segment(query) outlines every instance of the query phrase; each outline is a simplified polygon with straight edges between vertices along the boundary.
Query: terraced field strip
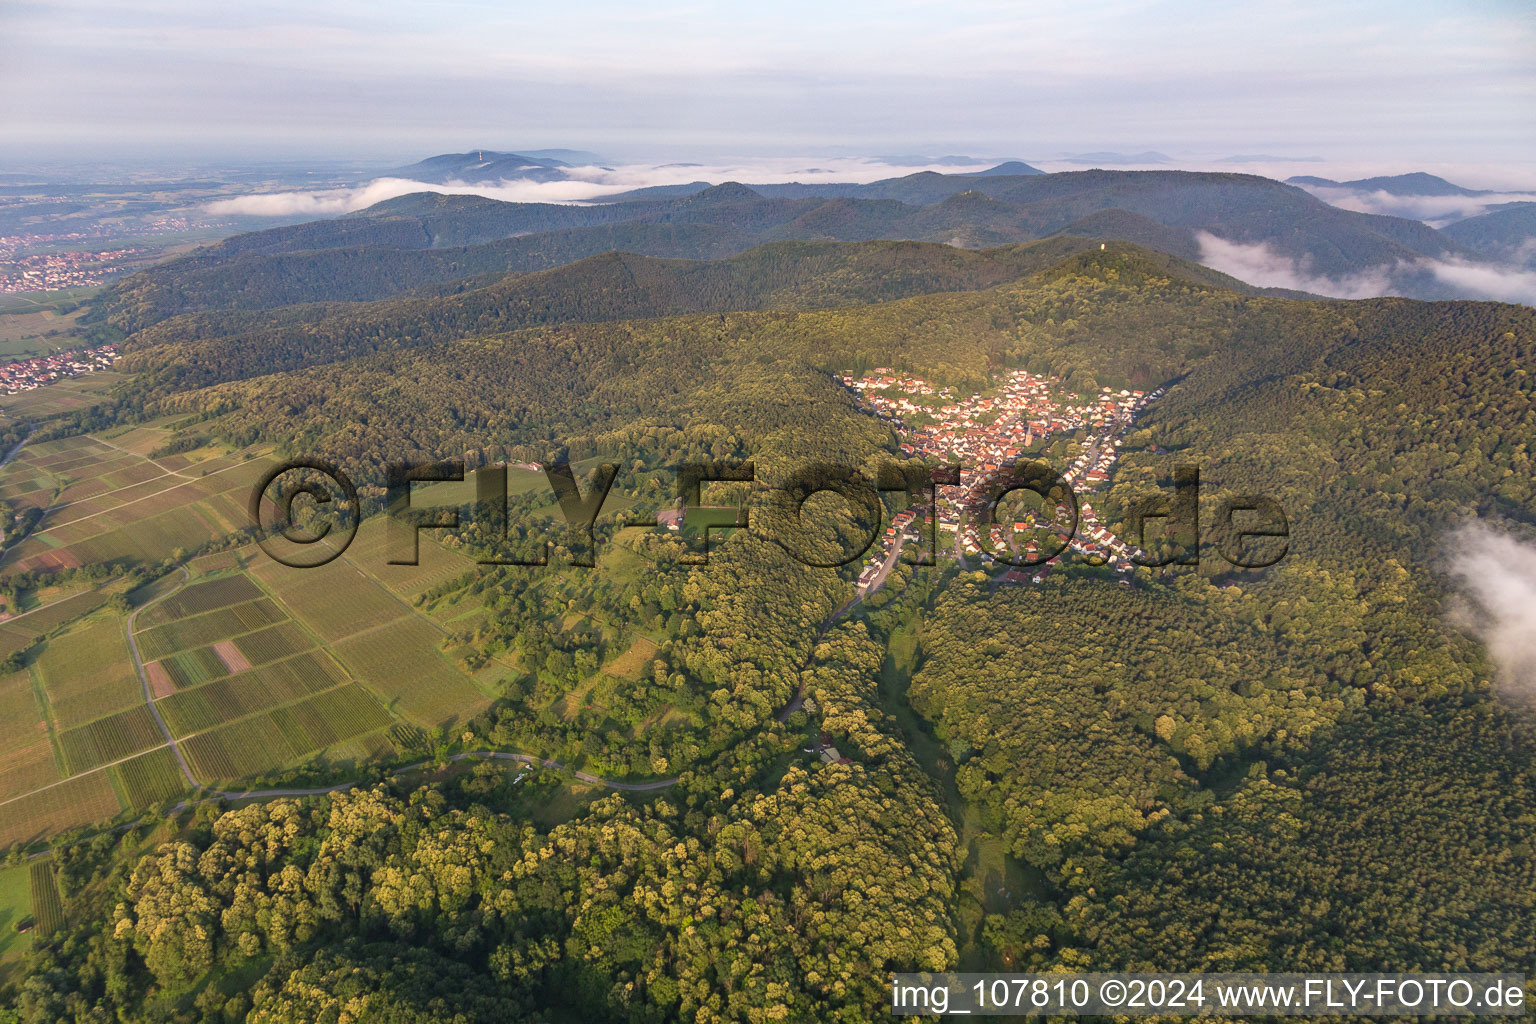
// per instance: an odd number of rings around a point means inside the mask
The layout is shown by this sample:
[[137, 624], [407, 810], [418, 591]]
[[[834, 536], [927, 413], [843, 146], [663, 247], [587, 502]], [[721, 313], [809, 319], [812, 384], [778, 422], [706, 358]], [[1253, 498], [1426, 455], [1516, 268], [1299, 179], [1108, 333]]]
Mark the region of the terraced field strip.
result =
[[62, 929], [66, 924], [62, 899], [57, 883], [54, 865], [50, 859], [30, 864], [30, 881], [32, 909], [37, 935], [48, 936]]

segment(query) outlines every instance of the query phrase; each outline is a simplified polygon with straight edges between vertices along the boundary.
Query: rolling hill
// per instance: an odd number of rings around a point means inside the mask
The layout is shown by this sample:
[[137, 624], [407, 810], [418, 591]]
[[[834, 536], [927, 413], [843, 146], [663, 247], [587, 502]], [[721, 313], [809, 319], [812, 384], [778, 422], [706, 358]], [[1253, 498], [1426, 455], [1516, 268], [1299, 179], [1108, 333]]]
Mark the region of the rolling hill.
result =
[[716, 259], [777, 240], [920, 240], [976, 248], [1028, 241], [1060, 233], [1121, 238], [1187, 258], [1198, 254], [1198, 231], [1243, 245], [1260, 245], [1325, 277], [1375, 272], [1432, 258], [1473, 255], [1459, 243], [1420, 222], [1337, 210], [1298, 188], [1251, 175], [1179, 172], [1091, 171], [1054, 174], [942, 175], [929, 172], [859, 186], [747, 186], [731, 182], [668, 198], [633, 198], [585, 206], [507, 203], [472, 196], [407, 195], [342, 218], [240, 235], [121, 280], [107, 290], [89, 316], [127, 333], [183, 313], [230, 309], [260, 309], [306, 302], [375, 300], [488, 274], [532, 272], [615, 250], [661, 257]]
[[[1038, 242], [976, 251], [929, 243], [901, 242], [832, 243], [774, 242], [716, 262], [663, 259], [613, 252], [543, 271], [506, 276], [476, 288], [445, 289], [443, 294], [363, 303], [319, 303], [276, 310], [190, 314], [168, 319], [135, 334], [125, 345], [123, 369], [144, 375], [139, 384], [146, 396], [347, 360], [374, 353], [417, 348], [545, 324], [588, 323], [713, 312], [823, 309], [864, 305], [927, 294], [981, 291], [1058, 268], [1064, 259], [1099, 247], [1096, 238], [1066, 235]], [[1155, 252], [1140, 252], [1137, 259], [1187, 282], [1255, 295], [1258, 291], [1200, 265]]]
[[1536, 202], [1517, 202], [1495, 206], [1484, 214], [1458, 221], [1441, 229], [1442, 233], [1468, 248], [1496, 257], [1536, 267]]

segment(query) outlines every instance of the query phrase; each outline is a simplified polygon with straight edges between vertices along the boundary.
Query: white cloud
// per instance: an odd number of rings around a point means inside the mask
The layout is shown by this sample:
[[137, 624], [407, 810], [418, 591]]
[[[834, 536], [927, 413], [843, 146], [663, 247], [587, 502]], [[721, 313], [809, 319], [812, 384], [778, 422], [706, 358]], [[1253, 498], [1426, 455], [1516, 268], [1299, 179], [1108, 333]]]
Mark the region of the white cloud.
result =
[[1461, 219], [1481, 215], [1494, 205], [1511, 202], [1536, 200], [1536, 193], [1522, 192], [1492, 193], [1474, 196], [1413, 196], [1395, 195], [1382, 190], [1363, 192], [1355, 189], [1326, 186], [1300, 186], [1317, 198], [1335, 207], [1356, 212], [1403, 217], [1423, 221], [1436, 227]]
[[1531, 305], [1536, 305], [1536, 271], [1500, 264], [1482, 263], [1459, 259], [1426, 260], [1427, 268], [1437, 280], [1452, 288], [1455, 292], [1473, 297]]
[[1391, 287], [1393, 267], [1386, 265], [1342, 278], [1333, 278], [1312, 273], [1308, 264], [1277, 252], [1265, 243], [1247, 244], [1225, 240], [1208, 232], [1198, 231], [1196, 237], [1204, 264], [1254, 286], [1290, 289], [1338, 298], [1357, 299], [1393, 294]]
[[1523, 700], [1536, 699], [1536, 546], [1480, 521], [1471, 521], [1452, 533], [1448, 552], [1450, 573], [1456, 581], [1461, 602], [1452, 608], [1452, 621], [1476, 634], [1484, 641], [1499, 670], [1498, 683], [1502, 693]]
[[1478, 262], [1456, 258], [1419, 260], [1384, 263], [1351, 275], [1333, 277], [1313, 272], [1309, 261], [1288, 257], [1264, 243], [1248, 244], [1226, 240], [1207, 232], [1196, 232], [1202, 263], [1252, 285], [1297, 290], [1335, 298], [1356, 299], [1424, 292], [1419, 281], [1448, 297], [1509, 302], [1536, 305], [1536, 272], [1504, 263]]
[[334, 216], [362, 209], [388, 199], [415, 192], [477, 195], [513, 202], [571, 203], [596, 200], [636, 188], [703, 181], [778, 182], [867, 182], [929, 170], [947, 173], [965, 173], [982, 169], [984, 165], [897, 165], [869, 158], [795, 156], [720, 161], [708, 164], [642, 164], [568, 169], [575, 180], [552, 182], [510, 181], [481, 184], [434, 184], [398, 178], [380, 178], [355, 188], [286, 192], [231, 198], [210, 203], [206, 208], [212, 215], [277, 216]]

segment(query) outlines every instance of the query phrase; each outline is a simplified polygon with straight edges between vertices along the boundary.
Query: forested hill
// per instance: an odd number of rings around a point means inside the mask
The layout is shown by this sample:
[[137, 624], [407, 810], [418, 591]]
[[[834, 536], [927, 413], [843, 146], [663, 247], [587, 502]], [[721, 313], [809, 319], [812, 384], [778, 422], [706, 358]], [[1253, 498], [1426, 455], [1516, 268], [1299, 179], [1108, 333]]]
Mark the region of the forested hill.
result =
[[[938, 246], [770, 246], [723, 265], [676, 264], [610, 256], [526, 282], [438, 301], [444, 324], [396, 337], [404, 319], [350, 320], [343, 315], [207, 339], [202, 321], [191, 321], [186, 338], [148, 331], [126, 365], [147, 371], [140, 401], [182, 410], [222, 411], [219, 422], [238, 438], [347, 438], [326, 453], [362, 467], [390, 455], [380, 445], [447, 455], [483, 447], [524, 446], [552, 433], [588, 451], [605, 436], [629, 436], [639, 423], [667, 424], [686, 446], [691, 424], [726, 424], [741, 455], [752, 454], [753, 437], [779, 436], [778, 411], [760, 424], [753, 417], [784, 406], [842, 409], [846, 404], [827, 373], [882, 365], [903, 368], [945, 383], [977, 388], [999, 368], [1020, 366], [1057, 375], [1081, 391], [1106, 385], [1148, 388], [1181, 379], [1148, 422], [1161, 447], [1186, 447], [1194, 437], [1233, 468], [1283, 461], [1243, 477], [1254, 486], [1294, 482], [1298, 503], [1317, 499], [1305, 487], [1341, 455], [1328, 449], [1334, 428], [1381, 437], [1380, 447], [1356, 441], [1373, 479], [1394, 480], [1389, 453], [1453, 436], [1464, 446], [1479, 429], [1519, 429], [1530, 397], [1498, 368], [1529, 345], [1531, 310], [1490, 303], [1296, 301], [1249, 295], [1181, 274], [1187, 264], [1122, 245], [1102, 251], [1095, 246], [1004, 284], [825, 309], [805, 309], [900, 287], [984, 285], [989, 277], [1023, 271], [1037, 248], [960, 255]], [[1505, 514], [1522, 508], [1518, 468], [1497, 448], [1478, 479], [1511, 496]], [[338, 429], [403, 379], [415, 382], [398, 403], [370, 411], [368, 436]], [[707, 315], [663, 316], [683, 283], [719, 305]], [[604, 288], [616, 301], [646, 300], [660, 319], [618, 320], [603, 303]], [[935, 261], [903, 285], [890, 276], [891, 259]], [[1245, 450], [1242, 437], [1269, 438], [1293, 408], [1296, 435]], [[789, 273], [784, 258], [803, 249], [816, 273]], [[1363, 477], [1342, 473], [1326, 476], [1346, 492]], [[759, 312], [726, 309], [744, 298], [772, 307]], [[583, 298], [557, 297], [563, 282], [580, 282]], [[1429, 436], [1412, 427], [1424, 415], [1440, 422]], [[291, 373], [270, 371], [284, 362], [321, 364]], [[1409, 392], [1388, 383], [1394, 376], [1421, 382]], [[1320, 461], [1315, 466], [1291, 465], [1301, 451]], [[1358, 529], [1381, 531], [1367, 514]], [[1451, 393], [1450, 412], [1435, 412]]]
[[[442, 748], [554, 751], [608, 776], [673, 780], [665, 789], [571, 799], [554, 773], [516, 778], [496, 764], [322, 795], [189, 811], [64, 848], [54, 856], [70, 932], [38, 937], [25, 982], [0, 997], [25, 1020], [277, 1024], [339, 1017], [401, 1021], [868, 1022], [889, 1018], [889, 974], [909, 970], [1536, 971], [1536, 779], [1530, 718], [1494, 699], [1490, 650], [1449, 618], [1441, 541], [1472, 515], [1536, 524], [1530, 440], [1536, 432], [1536, 309], [1495, 303], [1293, 300], [1244, 293], [1187, 275], [1175, 260], [1111, 242], [1021, 268], [1037, 249], [962, 254], [918, 245], [767, 247], [724, 267], [609, 257], [500, 295], [514, 329], [434, 341], [199, 388], [167, 376], [113, 413], [177, 412], [179, 430], [336, 458], [372, 484], [386, 458], [465, 455], [516, 459], [600, 455], [623, 467], [616, 489], [644, 515], [672, 501], [684, 459], [754, 459], [761, 482], [812, 459], [862, 466], [901, 459], [895, 432], [859, 407], [831, 373], [887, 366], [973, 392], [1022, 367], [1082, 394], [1107, 386], [1168, 387], [1126, 436], [1113, 480], [1092, 502], [1110, 525], [1180, 462], [1200, 465], [1205, 509], [1230, 492], [1274, 495], [1291, 519], [1288, 555], [1267, 569], [1237, 571], [1207, 550], [1200, 565], [1132, 575], [1069, 560], [1036, 585], [947, 557], [931, 568], [897, 564], [882, 590], [850, 608], [852, 572], [801, 565], [757, 522], [711, 541], [708, 564], [684, 564], [684, 536], [605, 523], [594, 568], [484, 566], [439, 578], [415, 600], [442, 615], [456, 643], [506, 659], [496, 703], [440, 740]], [[597, 322], [535, 323], [547, 311], [593, 316], [602, 301], [556, 294], [560, 281], [663, 302], [677, 282], [773, 308]], [[911, 286], [979, 286], [822, 309], [819, 302], [875, 298], [903, 265]], [[598, 670], [643, 637], [645, 657], [622, 683]], [[291, 308], [274, 312], [272, 328], [325, 324]], [[1059, 436], [1040, 454], [1059, 465], [1080, 442]], [[501, 541], [467, 527], [459, 536], [469, 554]], [[825, 737], [842, 758], [808, 754]]]
[[968, 247], [998, 246], [1060, 234], [1130, 241], [1187, 258], [1199, 255], [1198, 231], [1243, 244], [1266, 244], [1275, 255], [1303, 262], [1313, 273], [1337, 276], [1390, 268], [1419, 259], [1467, 253], [1458, 243], [1418, 222], [1349, 212], [1324, 204], [1299, 188], [1248, 175], [1171, 172], [1087, 171], [1040, 175], [956, 176], [922, 174], [828, 194], [765, 195], [731, 182], [681, 197], [607, 202], [581, 206], [507, 203], [477, 197], [418, 194], [393, 199], [351, 216], [237, 236], [123, 279], [109, 288], [89, 316], [129, 333], [181, 313], [229, 309], [261, 309], [306, 302], [374, 300], [477, 275], [538, 271], [615, 249], [661, 257], [714, 259], [774, 240], [922, 240]]
[[[1061, 237], [1029, 244], [974, 251], [933, 244], [905, 242], [836, 243], [774, 242], [717, 262], [697, 262], [612, 253], [541, 272], [503, 278], [491, 284], [437, 296], [350, 304], [317, 304], [274, 311], [190, 314], [166, 320], [129, 338], [122, 367], [146, 374], [141, 393], [162, 393], [349, 359], [375, 352], [411, 348], [542, 324], [593, 322], [711, 312], [814, 309], [861, 305], [917, 295], [986, 289], [1054, 268], [1072, 254], [1098, 248], [1099, 243], [1079, 237]], [[1185, 280], [1252, 294], [1255, 290], [1204, 267], [1155, 252], [1137, 251], [1137, 259]], [[1116, 252], [1133, 252], [1133, 247], [1116, 244]]]

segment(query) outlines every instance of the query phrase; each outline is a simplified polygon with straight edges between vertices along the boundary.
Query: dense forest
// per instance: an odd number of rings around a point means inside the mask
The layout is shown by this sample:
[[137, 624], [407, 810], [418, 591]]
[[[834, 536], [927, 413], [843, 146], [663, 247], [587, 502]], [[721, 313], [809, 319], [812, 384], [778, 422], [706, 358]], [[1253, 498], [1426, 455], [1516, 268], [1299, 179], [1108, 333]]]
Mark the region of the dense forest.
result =
[[966, 248], [994, 247], [1056, 237], [1127, 241], [1188, 260], [1199, 256], [1201, 231], [1241, 245], [1260, 245], [1324, 278], [1364, 273], [1393, 276], [1400, 294], [1440, 297], [1440, 285], [1407, 269], [1426, 258], [1478, 258], [1478, 245], [1503, 258], [1498, 228], [1467, 237], [1471, 247], [1418, 221], [1347, 211], [1324, 203], [1299, 188], [1254, 175], [1203, 172], [1092, 170], [1052, 174], [946, 175], [927, 172], [865, 185], [765, 186], [760, 192], [732, 181], [679, 194], [673, 188], [582, 205], [508, 203], [481, 197], [420, 193], [389, 200], [348, 216], [238, 235], [127, 277], [109, 287], [85, 317], [105, 336], [136, 331], [182, 313], [259, 309], [304, 303], [378, 300], [441, 287], [471, 277], [530, 273], [616, 250], [649, 256], [714, 260], [774, 241], [925, 241]]
[[[1443, 538], [1469, 518], [1536, 526], [1530, 443], [1536, 432], [1536, 310], [1489, 303], [1321, 302], [1260, 295], [1161, 253], [1059, 240], [969, 253], [916, 244], [775, 244], [713, 264], [612, 255], [526, 276], [479, 278], [388, 301], [273, 308], [155, 305], [205, 270], [122, 286], [117, 308], [132, 380], [110, 401], [47, 425], [57, 433], [174, 412], [198, 435], [339, 460], [376, 498], [388, 459], [465, 458], [470, 463], [600, 457], [621, 467], [614, 489], [634, 506], [597, 526], [595, 569], [485, 567], [423, 596], [484, 607], [464, 644], [516, 658], [498, 701], [451, 740], [462, 749], [531, 749], [612, 777], [677, 779], [671, 786], [560, 805], [558, 772], [522, 779], [493, 761], [301, 799], [202, 803], [123, 830], [62, 843], [55, 854], [70, 927], [39, 943], [2, 1004], [21, 1021], [864, 1021], [883, 1017], [888, 973], [913, 969], [1536, 970], [1536, 781], [1531, 713], [1494, 695], [1495, 665], [1481, 642], [1448, 618]], [[1051, 375], [1079, 396], [1113, 388], [1168, 389], [1125, 438], [1120, 467], [1097, 504], [1114, 528], [1182, 462], [1200, 466], [1204, 509], [1230, 493], [1273, 496], [1291, 524], [1287, 556], [1269, 569], [1241, 570], [1214, 556], [1126, 578], [1074, 561], [1035, 585], [954, 563], [898, 565], [883, 590], [855, 606], [849, 569], [811, 568], [788, 552], [766, 489], [811, 460], [873, 471], [903, 458], [893, 426], [864, 412], [832, 375], [879, 367], [979, 391], [1013, 368]], [[754, 503], [751, 526], [711, 536], [708, 565], [690, 557], [697, 537], [621, 527], [673, 503], [676, 466], [689, 460], [754, 461], [757, 479], [731, 492]], [[571, 715], [556, 710], [600, 666], [644, 635], [656, 648], [635, 680], [602, 680]], [[807, 543], [835, 545], [858, 528], [854, 512], [830, 511]], [[521, 526], [509, 540], [467, 528], [458, 543], [472, 553], [531, 539]], [[528, 496], [512, 503], [517, 523], [553, 514]], [[273, 239], [232, 244], [263, 260]]]

